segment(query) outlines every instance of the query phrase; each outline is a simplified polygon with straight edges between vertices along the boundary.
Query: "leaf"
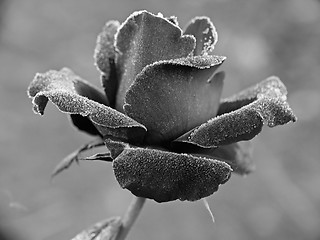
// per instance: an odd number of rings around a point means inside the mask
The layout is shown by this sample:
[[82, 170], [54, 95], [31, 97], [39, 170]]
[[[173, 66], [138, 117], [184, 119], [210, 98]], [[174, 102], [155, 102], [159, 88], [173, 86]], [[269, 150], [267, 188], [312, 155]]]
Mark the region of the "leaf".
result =
[[101, 134], [103, 136], [111, 135], [118, 138], [136, 142], [142, 141], [146, 130], [144, 126], [127, 116], [95, 100], [101, 100], [103, 94], [99, 92], [85, 81], [76, 76], [71, 70], [65, 68], [60, 71], [49, 71], [43, 74], [37, 74], [31, 83], [28, 90], [29, 96], [33, 98], [34, 111], [42, 115], [49, 100], [59, 108], [63, 112], [71, 114], [77, 114], [84, 117], [88, 117]]
[[51, 175], [52, 178], [59, 174], [60, 173], [64, 170], [68, 169], [74, 162], [78, 162], [77, 163], [82, 159], [80, 157], [83, 152], [96, 147], [103, 146], [104, 144], [104, 143], [103, 139], [99, 138], [84, 145], [80, 148], [71, 153], [67, 156], [58, 164], [54, 170]]
[[164, 202], [176, 200], [176, 199], [194, 201], [209, 196], [218, 190], [219, 185], [224, 183], [230, 178], [231, 169], [228, 164], [216, 160], [184, 154], [179, 154], [160, 150], [152, 149], [134, 148], [127, 147], [122, 152], [113, 162], [113, 167], [115, 176], [121, 187], [130, 190], [135, 196], [153, 199], [158, 202]]
[[[244, 91], [232, 98], [235, 99], [236, 104], [230, 99], [232, 106], [230, 109], [227, 104], [224, 108], [229, 110], [223, 114], [210, 120], [180, 137], [176, 141], [187, 142], [206, 148], [211, 148], [223, 145], [231, 144], [240, 141], [249, 140], [256, 136], [261, 130], [264, 124], [272, 127], [285, 124], [291, 121], [295, 122], [296, 118], [286, 101], [286, 89], [282, 82], [277, 77], [270, 77], [264, 81]], [[252, 102], [247, 105], [241, 106], [247, 101]]]
[[184, 32], [185, 35], [189, 35], [187, 34], [193, 35], [196, 39], [196, 46], [193, 52], [194, 56], [200, 55], [211, 54], [213, 53], [214, 47], [218, 39], [218, 35], [214, 26], [210, 19], [208, 17], [202, 16], [204, 17], [197, 17], [193, 19], [187, 24], [186, 29]]
[[80, 160], [89, 160], [91, 161], [96, 160], [105, 161], [112, 162], [113, 158], [111, 156], [110, 152], [107, 152], [103, 153], [99, 153], [86, 157]]
[[146, 126], [148, 130], [146, 134], [146, 142], [151, 143], [159, 143], [172, 140], [178, 137], [184, 133], [215, 116], [217, 112], [223, 83], [224, 74], [223, 72], [213, 75], [217, 68], [221, 65], [225, 58], [217, 56], [211, 56], [199, 56], [158, 62], [148, 66], [137, 76], [136, 80], [126, 94], [124, 109], [127, 115]]
[[136, 75], [140, 73], [145, 66], [161, 60], [167, 60], [186, 57], [192, 52], [195, 46], [195, 40], [193, 36], [187, 35], [184, 36], [182, 31], [176, 24], [160, 15], [154, 15], [146, 11], [139, 11], [131, 14], [128, 18], [120, 27], [116, 37], [116, 47], [118, 53], [116, 59], [116, 66], [120, 73], [120, 83], [116, 103], [116, 109], [122, 112], [122, 107], [124, 103], [124, 99], [126, 92], [135, 79]]
[[107, 219], [97, 223], [96, 224], [80, 233], [70, 240], [114, 240], [119, 232], [122, 224], [121, 218], [119, 217], [114, 217]]

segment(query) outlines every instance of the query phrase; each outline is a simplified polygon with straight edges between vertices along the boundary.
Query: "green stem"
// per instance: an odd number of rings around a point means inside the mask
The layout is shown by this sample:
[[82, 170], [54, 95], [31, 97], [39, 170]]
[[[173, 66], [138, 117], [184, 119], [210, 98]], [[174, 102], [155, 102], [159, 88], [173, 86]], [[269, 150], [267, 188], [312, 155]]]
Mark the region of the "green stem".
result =
[[144, 198], [138, 197], [134, 197], [134, 198], [130, 204], [122, 220], [122, 225], [120, 230], [115, 240], [124, 240], [132, 227], [140, 212], [144, 204], [146, 199]]

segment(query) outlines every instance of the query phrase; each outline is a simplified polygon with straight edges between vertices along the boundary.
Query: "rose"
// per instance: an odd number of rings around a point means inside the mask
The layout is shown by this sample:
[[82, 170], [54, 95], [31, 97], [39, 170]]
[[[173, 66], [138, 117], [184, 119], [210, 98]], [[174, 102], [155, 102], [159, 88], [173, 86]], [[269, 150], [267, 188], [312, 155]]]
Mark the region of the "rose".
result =
[[[229, 179], [232, 169], [241, 174], [249, 173], [252, 168], [249, 149], [239, 141], [252, 139], [260, 132], [264, 124], [272, 127], [296, 120], [286, 101], [286, 88], [278, 78], [272, 77], [229, 98], [220, 100], [224, 76], [224, 72], [215, 73], [226, 57], [212, 55], [217, 39], [217, 32], [208, 17], [198, 17], [192, 20], [182, 32], [175, 17], [165, 18], [160, 14], [154, 15], [146, 11], [134, 12], [122, 25], [116, 21], [109, 21], [98, 38], [95, 53], [96, 65], [100, 71], [105, 94], [76, 75], [70, 70], [65, 68], [59, 71], [49, 71], [43, 74], [37, 74], [28, 89], [29, 96], [33, 98], [34, 111], [42, 115], [49, 99], [63, 112], [69, 113], [75, 126], [90, 134], [99, 135], [110, 152], [95, 155], [88, 159], [96, 159], [112, 161], [115, 176], [121, 186], [128, 189], [136, 196], [153, 199], [159, 202], [176, 200], [196, 200], [210, 195], [218, 190], [219, 185], [224, 183]], [[96, 145], [87, 145], [70, 156], [69, 160], [77, 159], [81, 152]]]

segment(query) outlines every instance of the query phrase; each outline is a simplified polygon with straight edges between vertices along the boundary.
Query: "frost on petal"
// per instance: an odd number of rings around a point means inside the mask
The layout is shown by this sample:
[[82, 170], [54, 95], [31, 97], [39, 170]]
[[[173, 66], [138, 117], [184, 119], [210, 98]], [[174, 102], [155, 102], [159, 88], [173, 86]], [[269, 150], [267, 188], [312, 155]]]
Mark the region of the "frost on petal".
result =
[[227, 98], [221, 100], [219, 109], [217, 115], [221, 115], [238, 109], [244, 106], [249, 104], [254, 101], [258, 98], [264, 95], [268, 95], [270, 97], [281, 98], [284, 100], [286, 100], [287, 91], [285, 85], [281, 82], [279, 78], [275, 77], [270, 77], [257, 84], [231, 96]]
[[210, 19], [207, 17], [197, 17], [193, 19], [187, 24], [186, 29], [184, 32], [185, 35], [190, 34], [188, 35], [193, 35], [196, 39], [196, 46], [193, 52], [194, 55], [212, 54], [215, 45], [218, 39], [218, 35], [214, 26]]
[[179, 26], [179, 24], [176, 16], [172, 16], [165, 18], [170, 21], [172, 23], [178, 26]]
[[102, 73], [101, 78], [104, 89], [109, 101], [110, 106], [114, 107], [115, 97], [118, 85], [118, 81], [116, 69], [115, 64], [115, 48], [114, 44], [115, 40], [115, 35], [120, 25], [119, 21], [108, 21], [103, 28], [102, 32], [97, 36], [97, 42], [94, 54], [95, 64]]
[[110, 60], [114, 62], [115, 54], [115, 48], [114, 44], [115, 40], [115, 35], [120, 25], [119, 21], [115, 21], [111, 20], [113, 21], [108, 21], [103, 28], [102, 32], [98, 35], [97, 40], [97, 42], [94, 54], [95, 63], [98, 69], [104, 73], [108, 76], [110, 71]]
[[[296, 121], [296, 118], [286, 101], [286, 89], [282, 82], [277, 77], [270, 77], [264, 81], [234, 96], [228, 100], [224, 100], [223, 112], [220, 107], [220, 116], [212, 119], [177, 139], [176, 141], [188, 142], [202, 147], [209, 148], [229, 144], [243, 140], [249, 140], [256, 136], [261, 130], [264, 124], [272, 127], [285, 124], [291, 121]], [[249, 102], [251, 103], [245, 105], [243, 104]]]
[[116, 66], [120, 71], [120, 83], [117, 95], [116, 104], [116, 108], [121, 112], [124, 101], [125, 94], [127, 90], [133, 82], [137, 74], [141, 72], [144, 67], [155, 62], [162, 60], [167, 60], [186, 57], [192, 52], [195, 46], [195, 38], [192, 36], [183, 36], [182, 30], [173, 22], [163, 17], [159, 14], [155, 15], [145, 11], [140, 11], [132, 14], [121, 26], [116, 36], [116, 47], [118, 53], [116, 59]]
[[153, 199], [158, 202], [163, 202], [172, 201], [178, 199], [183, 200], [194, 201], [209, 196], [218, 190], [219, 185], [224, 183], [230, 178], [231, 169], [229, 165], [223, 162], [206, 158], [193, 156], [185, 154], [180, 154], [153, 149], [133, 148], [127, 147], [122, 152], [113, 162], [113, 167], [116, 178], [122, 188], [129, 189], [135, 196]]
[[215, 116], [218, 109], [223, 82], [224, 75], [223, 71], [214, 75], [215, 70], [221, 65], [225, 58], [220, 56], [199, 56], [160, 62], [147, 66], [137, 77], [134, 83], [127, 92], [124, 107], [126, 114], [146, 126], [148, 130], [146, 137], [147, 143], [159, 143], [172, 140], [193, 128]]
[[[37, 74], [31, 83], [28, 90], [29, 96], [33, 98], [34, 111], [42, 115], [49, 99], [54, 104], [63, 112], [71, 114], [77, 114], [88, 118], [100, 132], [102, 136], [110, 135], [122, 139], [129, 141], [141, 141], [146, 130], [144, 126], [129, 117], [101, 103], [104, 95], [102, 93], [98, 94], [99, 92], [85, 81], [81, 79], [68, 69], [63, 69], [60, 71], [51, 70], [43, 74]], [[104, 97], [105, 104], [108, 103]]]

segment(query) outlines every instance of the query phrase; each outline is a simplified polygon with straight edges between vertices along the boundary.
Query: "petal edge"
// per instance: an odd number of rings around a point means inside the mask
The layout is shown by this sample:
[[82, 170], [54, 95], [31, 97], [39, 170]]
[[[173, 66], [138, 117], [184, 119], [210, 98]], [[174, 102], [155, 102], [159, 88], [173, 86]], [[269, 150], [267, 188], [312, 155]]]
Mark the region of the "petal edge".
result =
[[[256, 136], [261, 130], [263, 125], [265, 124], [272, 127], [285, 124], [291, 121], [295, 122], [296, 118], [286, 101], [286, 89], [283, 83], [277, 77], [271, 77], [254, 86], [236, 95], [230, 99], [235, 99], [236, 103], [230, 108], [226, 107], [227, 112], [212, 119], [187, 133], [174, 141], [191, 143], [204, 148], [210, 148], [233, 143], [244, 140], [249, 140]], [[247, 101], [251, 103], [247, 105], [241, 105]]]
[[185, 154], [180, 154], [153, 149], [131, 148], [126, 148], [113, 162], [113, 167], [116, 178], [122, 188], [126, 188], [132, 192], [136, 196], [153, 199], [158, 202], [163, 202], [172, 201], [178, 199], [182, 200], [194, 201], [210, 195], [217, 191], [220, 184], [225, 183], [230, 177], [231, 169], [229, 165], [220, 161], [193, 156]]
[[76, 90], [74, 83], [78, 81], [79, 77], [74, 74], [70, 69], [63, 69], [60, 71], [49, 71], [43, 74], [37, 74], [29, 87], [29, 95], [33, 100], [34, 111], [41, 115], [43, 114], [48, 100], [58, 107], [59, 110], [65, 113], [76, 114], [88, 117], [103, 136], [110, 135], [127, 140], [134, 140], [141, 141], [144, 136], [146, 129], [143, 125], [139, 123], [127, 116], [105, 105], [90, 99], [85, 96], [80, 95]]

